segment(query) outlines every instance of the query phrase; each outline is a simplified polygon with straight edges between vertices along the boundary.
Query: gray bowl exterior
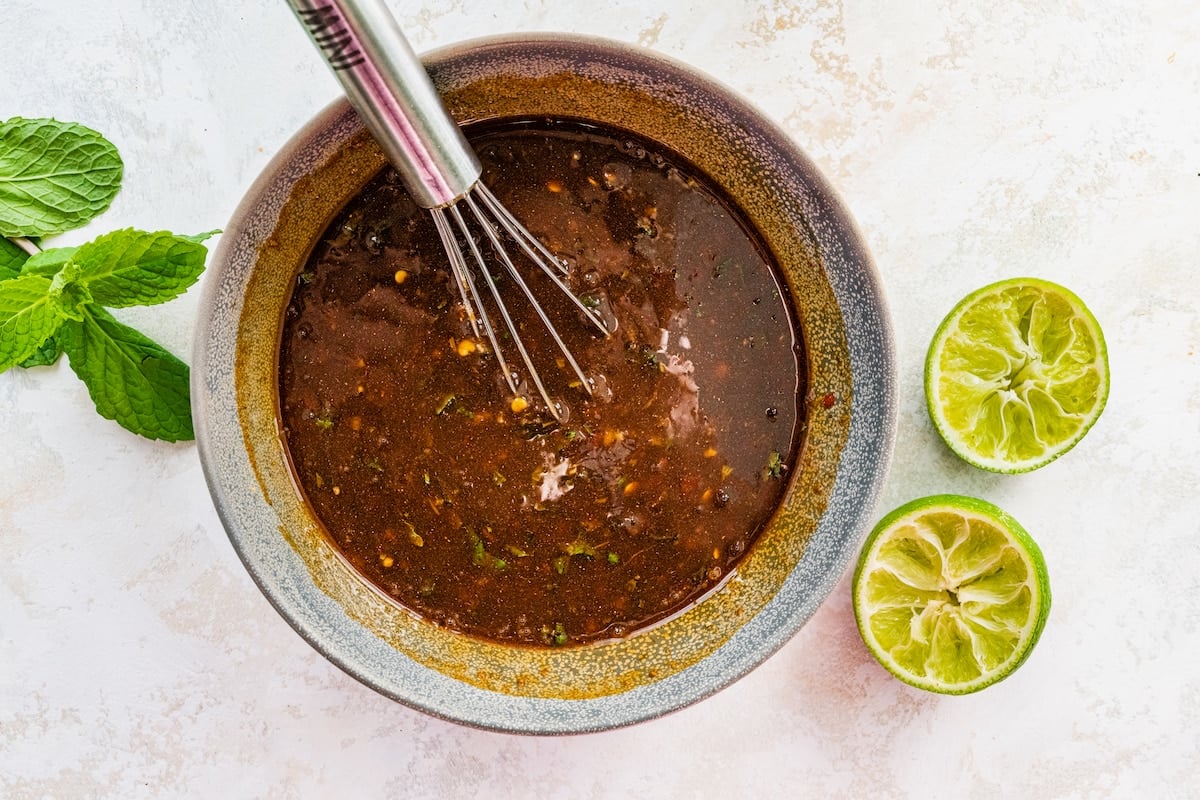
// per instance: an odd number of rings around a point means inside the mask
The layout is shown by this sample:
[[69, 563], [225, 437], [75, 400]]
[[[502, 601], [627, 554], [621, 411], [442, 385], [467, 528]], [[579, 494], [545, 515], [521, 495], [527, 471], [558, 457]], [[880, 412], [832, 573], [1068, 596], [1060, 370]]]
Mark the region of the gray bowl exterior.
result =
[[771, 601], [716, 651], [682, 671], [621, 693], [583, 699], [524, 697], [480, 688], [419, 664], [373, 634], [314, 584], [308, 568], [278, 530], [278, 518], [260, 487], [240, 426], [235, 389], [235, 364], [243, 295], [258, 253], [297, 183], [361, 131], [361, 123], [345, 102], [337, 101], [317, 116], [287, 144], [249, 190], [223, 234], [204, 286], [193, 356], [192, 399], [200, 457], [219, 516], [248, 572], [277, 611], [314, 647], [343, 670], [384, 695], [438, 717], [488, 729], [522, 733], [556, 734], [598, 731], [650, 719], [694, 703], [737, 680], [769, 657], [806, 623], [846, 571], [873, 516], [891, 458], [896, 422], [896, 366], [890, 323], [880, 279], [850, 215], [811, 161], [780, 131], [725, 88], [674, 62], [622, 44], [575, 36], [529, 35], [464, 43], [433, 54], [425, 61], [447, 71], [479, 52], [536, 54], [555, 49], [619, 59], [625, 68], [663, 74], [704, 90], [739, 112], [744, 124], [787, 156], [791, 179], [804, 186], [799, 201], [821, 252], [825, 274], [842, 312], [853, 384], [849, 431], [828, 505], [801, 558]]

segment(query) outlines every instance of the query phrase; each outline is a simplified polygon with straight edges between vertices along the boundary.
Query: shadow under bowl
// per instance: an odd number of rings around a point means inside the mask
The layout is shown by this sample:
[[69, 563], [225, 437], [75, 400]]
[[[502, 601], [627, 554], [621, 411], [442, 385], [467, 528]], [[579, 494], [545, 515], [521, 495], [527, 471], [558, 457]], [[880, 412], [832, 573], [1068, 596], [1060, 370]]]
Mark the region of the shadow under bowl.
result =
[[805, 350], [807, 430], [781, 504], [730, 580], [703, 600], [664, 623], [625, 639], [571, 649], [513, 647], [456, 634], [404, 611], [348, 565], [306, 505], [290, 471], [279, 424], [277, 362], [281, 325], [297, 274], [333, 216], [385, 165], [384, 157], [344, 101], [328, 107], [291, 140], [255, 183], [226, 228], [205, 285], [193, 364], [193, 402], [201, 460], [219, 515], [248, 571], [278, 612], [314, 647], [348, 673], [390, 698], [439, 717], [484, 728], [523, 733], [576, 733], [617, 727], [662, 715], [708, 696], [762, 663], [809, 619], [843, 574], [862, 540], [890, 462], [895, 426], [895, 362], [889, 320], [878, 276], [850, 216], [809, 159], [783, 133], [730, 91], [676, 62], [625, 45], [572, 35], [527, 35], [463, 43], [434, 53], [424, 60], [452, 115], [463, 124], [515, 117], [567, 117], [634, 132], [682, 156], [723, 189], [770, 248], [795, 308]]

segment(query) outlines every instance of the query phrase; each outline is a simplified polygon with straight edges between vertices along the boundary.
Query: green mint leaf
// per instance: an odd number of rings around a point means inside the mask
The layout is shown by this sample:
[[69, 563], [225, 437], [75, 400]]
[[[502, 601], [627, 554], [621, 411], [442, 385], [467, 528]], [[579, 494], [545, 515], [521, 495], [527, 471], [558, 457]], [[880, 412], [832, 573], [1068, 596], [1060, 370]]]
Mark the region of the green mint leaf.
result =
[[6, 238], [0, 237], [0, 280], [5, 280], [16, 277], [21, 274], [23, 264], [29, 259], [29, 255], [21, 248]]
[[43, 276], [22, 276], [0, 282], [0, 373], [30, 357], [63, 324], [58, 305], [50, 295], [51, 281]]
[[77, 321], [82, 321], [84, 306], [91, 304], [94, 300], [86, 285], [80, 282], [81, 269], [74, 261], [68, 260], [66, 264], [54, 274], [50, 281], [49, 296], [57, 305], [60, 316]]
[[46, 119], [12, 118], [0, 124], [0, 236], [39, 236], [60, 233], [83, 225], [108, 208], [120, 186], [124, 166], [115, 146], [97, 132], [79, 124]]
[[569, 556], [583, 556], [590, 560], [595, 558], [597, 553], [596, 549], [582, 538], [577, 538], [575, 541], [563, 547], [563, 551]]
[[207, 248], [199, 242], [167, 232], [148, 233], [131, 229], [123, 229], [107, 234], [79, 247], [70, 260], [81, 269], [81, 280], [87, 287], [96, 303], [111, 307], [157, 304], [175, 298], [196, 282], [204, 268]]
[[30, 356], [17, 365], [22, 368], [29, 368], [41, 366], [48, 366], [54, 364], [62, 354], [62, 349], [56, 335], [52, 335]]
[[780, 479], [788, 467], [783, 463], [782, 458], [779, 452], [772, 450], [768, 456], [767, 465], [762, 472], [762, 479]]
[[202, 243], [212, 237], [221, 233], [221, 229], [213, 229], [213, 230], [191, 235], [184, 235], [179, 237], [195, 243]]
[[189, 396], [189, 371], [186, 364], [141, 333], [119, 322], [100, 306], [91, 305], [83, 307], [83, 320], [66, 322], [59, 337], [72, 369], [87, 387], [99, 414], [146, 438], [174, 441], [194, 439]]
[[60, 271], [78, 248], [74, 247], [64, 247], [44, 250], [28, 258], [22, 268], [22, 274], [31, 274], [40, 275], [50, 278]]

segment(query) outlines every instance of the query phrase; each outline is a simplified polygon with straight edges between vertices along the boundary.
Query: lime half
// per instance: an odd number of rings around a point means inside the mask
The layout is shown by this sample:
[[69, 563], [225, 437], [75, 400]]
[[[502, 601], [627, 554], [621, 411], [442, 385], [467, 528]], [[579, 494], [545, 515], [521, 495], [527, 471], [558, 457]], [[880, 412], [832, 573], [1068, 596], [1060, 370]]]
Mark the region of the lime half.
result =
[[905, 683], [936, 693], [961, 694], [975, 692], [1007, 677], [1029, 656], [1045, 624], [1051, 603], [1046, 565], [1038, 546], [1016, 520], [989, 502], [956, 495], [938, 495], [911, 501], [886, 516], [872, 531], [861, 553], [853, 581], [853, 604], [859, 630], [868, 648], [886, 669]]
[[1102, 412], [1110, 389], [1106, 347], [1099, 323], [1080, 299], [1062, 286], [1034, 278], [1016, 278], [989, 285], [967, 296], [944, 318], [929, 348], [925, 369], [925, 391], [930, 417], [941, 436], [955, 453], [975, 466], [994, 471], [1012, 473], [1029, 471], [1049, 463], [1080, 441]]

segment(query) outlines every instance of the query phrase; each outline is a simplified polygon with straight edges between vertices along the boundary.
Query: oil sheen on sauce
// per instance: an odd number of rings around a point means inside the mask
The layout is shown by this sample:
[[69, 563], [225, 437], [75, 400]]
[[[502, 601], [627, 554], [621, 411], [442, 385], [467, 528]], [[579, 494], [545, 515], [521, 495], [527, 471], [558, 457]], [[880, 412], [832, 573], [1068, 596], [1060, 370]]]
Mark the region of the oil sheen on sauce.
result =
[[720, 584], [750, 547], [781, 498], [800, 435], [802, 348], [770, 258], [739, 214], [688, 163], [637, 138], [572, 122], [515, 121], [467, 132], [484, 163], [484, 182], [532, 232], [571, 265], [572, 286], [618, 326], [608, 339], [598, 336], [550, 287], [533, 286], [597, 388], [591, 399], [571, 383], [537, 325], [526, 319], [522, 333], [568, 416], [560, 425], [534, 403], [515, 406], [485, 345], [473, 339], [429, 214], [414, 205], [390, 168], [377, 177], [334, 220], [297, 279], [284, 324], [278, 371], [284, 440], [298, 481], [331, 540], [366, 578], [405, 607], [438, 624], [485, 639], [536, 646], [567, 646], [622, 637], [678, 613]]

